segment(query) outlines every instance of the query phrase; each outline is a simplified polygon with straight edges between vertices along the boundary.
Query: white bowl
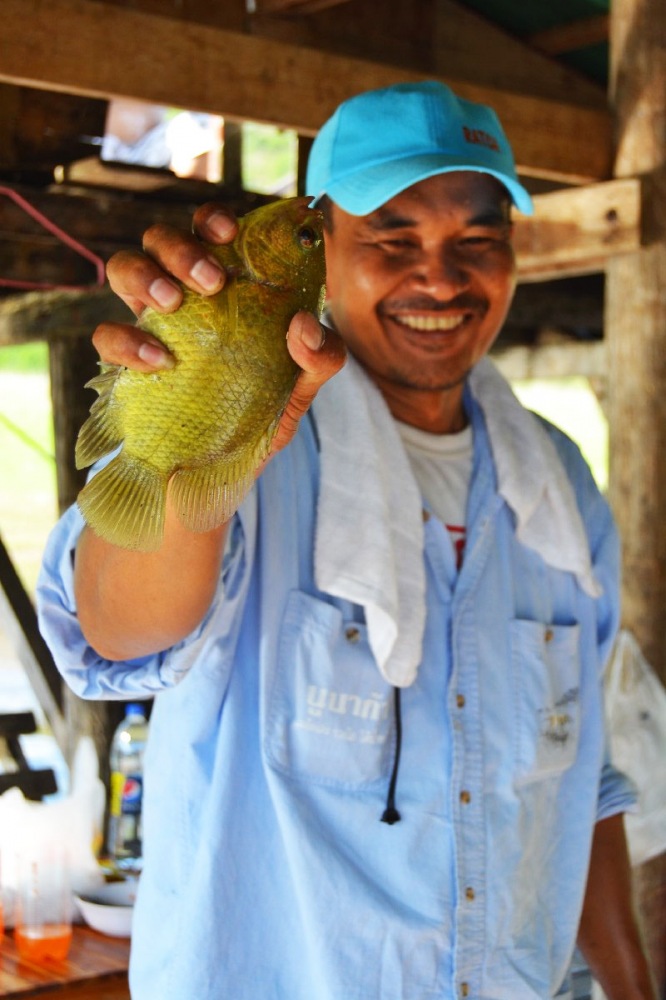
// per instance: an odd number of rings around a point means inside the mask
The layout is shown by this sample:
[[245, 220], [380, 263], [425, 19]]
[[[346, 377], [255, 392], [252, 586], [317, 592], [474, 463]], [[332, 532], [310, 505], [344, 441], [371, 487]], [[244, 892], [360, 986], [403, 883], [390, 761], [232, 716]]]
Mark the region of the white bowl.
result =
[[76, 902], [85, 921], [93, 928], [107, 935], [117, 937], [130, 937], [134, 902], [137, 884], [134, 879], [120, 882], [109, 883], [96, 889], [92, 893], [75, 897]]

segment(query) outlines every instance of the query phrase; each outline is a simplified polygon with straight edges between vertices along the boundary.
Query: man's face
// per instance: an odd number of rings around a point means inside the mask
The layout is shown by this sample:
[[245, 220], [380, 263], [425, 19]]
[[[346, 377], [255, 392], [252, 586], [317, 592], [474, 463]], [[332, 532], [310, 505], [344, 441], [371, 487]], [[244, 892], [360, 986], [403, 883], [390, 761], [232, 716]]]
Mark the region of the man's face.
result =
[[447, 393], [449, 410], [452, 402], [462, 410], [463, 383], [471, 368], [486, 354], [504, 322], [515, 287], [515, 266], [511, 240], [508, 194], [501, 184], [489, 175], [464, 171], [435, 176], [413, 185], [367, 216], [355, 217], [332, 205], [332, 231], [326, 233], [328, 305], [335, 325], [348, 346], [385, 395], [395, 416], [413, 424], [427, 425], [418, 415], [425, 405], [433, 417], [437, 400]]

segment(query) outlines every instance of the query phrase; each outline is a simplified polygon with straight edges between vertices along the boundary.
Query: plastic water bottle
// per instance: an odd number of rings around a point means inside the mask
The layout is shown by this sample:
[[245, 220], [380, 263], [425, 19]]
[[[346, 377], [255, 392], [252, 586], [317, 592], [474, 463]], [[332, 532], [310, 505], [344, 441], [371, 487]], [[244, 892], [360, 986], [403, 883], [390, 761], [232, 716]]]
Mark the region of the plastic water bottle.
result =
[[131, 703], [126, 706], [124, 720], [118, 725], [112, 740], [110, 754], [110, 802], [107, 846], [110, 858], [117, 868], [130, 871], [140, 871], [142, 866], [142, 822], [143, 766], [144, 751], [148, 733], [148, 724], [144, 708], [139, 703]]

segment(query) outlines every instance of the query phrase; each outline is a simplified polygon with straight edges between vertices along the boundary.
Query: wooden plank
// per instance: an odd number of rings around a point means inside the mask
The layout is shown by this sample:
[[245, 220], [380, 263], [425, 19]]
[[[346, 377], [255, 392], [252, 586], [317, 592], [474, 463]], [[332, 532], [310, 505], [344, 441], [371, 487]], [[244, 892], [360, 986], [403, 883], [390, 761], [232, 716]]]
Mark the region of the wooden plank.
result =
[[609, 15], [597, 15], [553, 27], [532, 35], [528, 39], [528, 44], [544, 53], [556, 56], [590, 46], [604, 43], [608, 41], [609, 31]]
[[[622, 540], [623, 582], [623, 627], [633, 632], [646, 659], [666, 683], [666, 631], [663, 624], [666, 601], [666, 382], [666, 300], [663, 289], [666, 266], [666, 146], [663, 139], [666, 114], [666, 6], [662, 0], [613, 0], [611, 7], [611, 97], [616, 113], [617, 153], [615, 167], [616, 176], [644, 176], [649, 179], [645, 198], [652, 229], [650, 242], [627, 260], [609, 262], [606, 279], [606, 323], [609, 351], [609, 408], [610, 496]], [[666, 854], [661, 854], [635, 870], [643, 937], [651, 959], [657, 996], [666, 996]]]
[[608, 108], [605, 89], [570, 68], [543, 55], [481, 16], [465, 3], [454, 0], [421, 0], [417, 3], [406, 3], [402, 0], [356, 0], [341, 10], [334, 8], [296, 17], [261, 14], [261, 6], [249, 21], [251, 33], [305, 47], [416, 70], [428, 76], [443, 74], [450, 78], [507, 91], [560, 100], [564, 93], [569, 104]]
[[93, 144], [103, 133], [107, 102], [84, 99], [77, 96], [6, 85], [0, 85], [0, 164], [2, 168], [22, 171], [52, 173], [54, 166], [89, 155], [94, 148]]
[[[340, 101], [358, 92], [402, 80], [421, 80], [424, 73], [332, 54], [226, 30], [190, 25], [185, 33], [179, 21], [85, 0], [5, 0], [3, 7], [3, 45], [0, 51], [0, 81], [105, 98], [123, 96], [289, 127], [313, 135]], [[513, 144], [520, 170], [526, 174], [582, 181], [608, 178], [611, 164], [611, 122], [606, 109], [574, 106], [564, 96], [558, 101], [476, 85], [467, 81], [446, 80], [464, 97], [494, 105]]]
[[47, 340], [58, 335], [76, 338], [81, 337], [81, 331], [86, 330], [89, 335], [100, 321], [133, 322], [133, 313], [106, 287], [85, 293], [36, 292], [13, 296], [0, 300], [0, 347], [16, 344]]
[[434, 69], [464, 80], [471, 74], [474, 81], [520, 93], [556, 98], [566, 93], [568, 102], [599, 107], [607, 107], [607, 96], [604, 89], [563, 64], [545, 56], [524, 39], [519, 39], [486, 19], [460, 0], [436, 0], [437, 19], [435, 28]]
[[[520, 281], [536, 281], [603, 270], [608, 258], [636, 251], [641, 241], [641, 183], [629, 178], [585, 187], [564, 189], [534, 197], [535, 214], [532, 218], [516, 214], [515, 235]], [[50, 192], [36, 191], [28, 193], [31, 203], [48, 217], [106, 260], [116, 250], [140, 246], [142, 233], [154, 222], [161, 221], [188, 231], [195, 204], [132, 198], [116, 194], [69, 194], [57, 189]], [[103, 319], [121, 319], [130, 315], [111, 297], [101, 292], [85, 295], [61, 293], [0, 303], [0, 344], [34, 339], [33, 326], [42, 324], [42, 336], [84, 325], [91, 329]], [[0, 261], [11, 262], [15, 276], [29, 280], [38, 264], [54, 280], [83, 283], [91, 278], [91, 264], [78, 258], [47, 233], [36, 235], [34, 223], [10, 203], [0, 201]], [[214, 194], [225, 202], [224, 190], [204, 187], [201, 200]], [[245, 209], [237, 202], [230, 207]]]
[[266, 12], [288, 14], [306, 14], [316, 12], [338, 6], [350, 0], [249, 0], [250, 9], [254, 12], [254, 8], [260, 12]]
[[[46, 190], [14, 185], [14, 189], [51, 221], [105, 261], [117, 250], [141, 245], [142, 234], [150, 224], [160, 222], [191, 231], [192, 216], [197, 204], [215, 198], [240, 215], [272, 199], [266, 196], [206, 183], [183, 181], [173, 186], [170, 196], [163, 192], [159, 201], [148, 196], [136, 198], [122, 192], [88, 190], [74, 194], [59, 185]], [[92, 285], [96, 280], [96, 271], [91, 262], [81, 257], [44, 229], [9, 199], [0, 197], [0, 277], [7, 280], [30, 281], [37, 277], [54, 285]]]
[[79, 431], [88, 415], [91, 406], [97, 396], [94, 390], [84, 388], [88, 381], [99, 372], [98, 357], [90, 338], [92, 327], [78, 327], [79, 337], [53, 337], [49, 339], [49, 362], [55, 447], [58, 505], [61, 513], [74, 503], [86, 480], [87, 470], [77, 469], [75, 463], [75, 447]]
[[518, 216], [515, 225], [515, 241], [520, 281], [541, 281], [549, 278], [602, 271], [610, 257], [635, 253], [641, 246], [641, 182], [633, 177], [589, 186], [556, 191], [534, 197], [535, 212], [533, 217]]
[[168, 170], [152, 169], [104, 163], [97, 154], [76, 160], [65, 165], [58, 166], [53, 173], [58, 182], [70, 185], [82, 185], [86, 187], [106, 187], [115, 189], [142, 192], [160, 191], [174, 186], [174, 174]]
[[499, 344], [491, 350], [491, 358], [507, 379], [514, 380], [562, 378], [573, 376], [582, 376], [594, 379], [605, 379], [607, 371], [606, 347], [603, 341], [585, 342], [579, 343], [572, 341], [568, 343], [547, 344], [536, 346], [513, 345], [506, 347]]

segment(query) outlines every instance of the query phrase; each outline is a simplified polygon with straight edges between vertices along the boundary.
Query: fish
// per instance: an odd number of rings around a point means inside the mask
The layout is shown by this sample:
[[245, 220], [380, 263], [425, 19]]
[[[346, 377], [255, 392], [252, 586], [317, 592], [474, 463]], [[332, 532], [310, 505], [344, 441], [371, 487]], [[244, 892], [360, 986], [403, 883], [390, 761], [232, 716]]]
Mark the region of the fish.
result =
[[321, 316], [325, 289], [325, 262], [322, 213], [309, 206], [310, 198], [290, 198], [264, 205], [240, 218], [237, 235], [231, 244], [205, 246], [227, 271], [227, 280], [221, 292], [205, 297], [183, 287], [183, 303], [168, 316], [147, 308], [136, 325], [159, 339], [175, 357], [174, 368], [147, 373], [100, 362], [100, 372], [85, 385], [99, 393], [76, 439], [75, 465], [82, 470], [117, 450], [117, 454], [89, 479], [77, 496], [79, 510], [94, 533], [117, 547], [146, 552], [158, 550], [163, 540], [168, 491], [180, 521], [192, 532], [207, 532], [229, 520], [253, 485], [257, 469], [267, 457], [280, 420], [300, 370], [288, 352], [286, 336], [290, 320], [301, 309]]

